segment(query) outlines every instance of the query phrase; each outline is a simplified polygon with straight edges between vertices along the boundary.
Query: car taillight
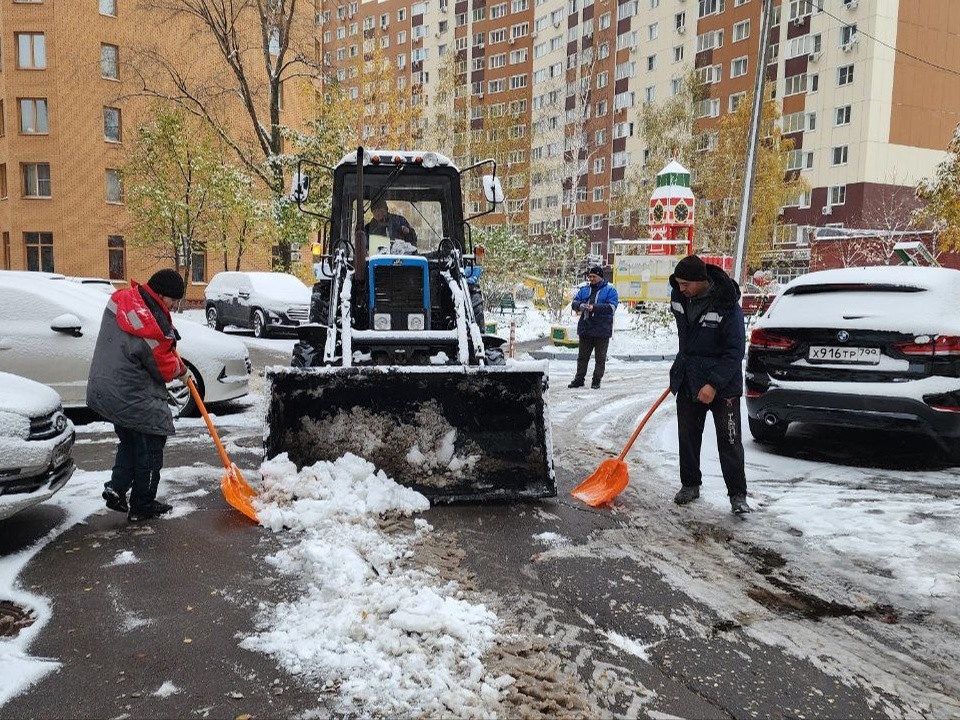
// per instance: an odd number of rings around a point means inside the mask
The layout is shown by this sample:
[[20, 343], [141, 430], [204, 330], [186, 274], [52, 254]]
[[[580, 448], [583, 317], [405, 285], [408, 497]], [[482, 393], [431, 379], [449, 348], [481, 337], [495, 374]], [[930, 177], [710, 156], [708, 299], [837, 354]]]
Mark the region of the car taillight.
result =
[[912, 356], [960, 356], [960, 336], [940, 336], [930, 338], [925, 342], [920, 342], [921, 338], [917, 338], [912, 342], [897, 343], [895, 347], [904, 354]]
[[931, 395], [924, 395], [922, 400], [933, 409], [946, 412], [960, 413], [960, 391]]
[[750, 337], [750, 345], [755, 348], [769, 350], [788, 350], [796, 346], [796, 340], [768, 332], [762, 329], [757, 328], [752, 330]]

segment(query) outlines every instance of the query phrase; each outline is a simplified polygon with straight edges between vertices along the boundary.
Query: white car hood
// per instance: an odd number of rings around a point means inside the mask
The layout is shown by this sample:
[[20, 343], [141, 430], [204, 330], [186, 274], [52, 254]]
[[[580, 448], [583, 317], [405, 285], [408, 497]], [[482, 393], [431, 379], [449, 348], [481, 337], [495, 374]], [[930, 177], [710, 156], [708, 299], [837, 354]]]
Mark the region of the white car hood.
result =
[[57, 392], [43, 384], [8, 373], [0, 372], [0, 412], [9, 412], [34, 417], [46, 415], [56, 410], [60, 405], [60, 398]]

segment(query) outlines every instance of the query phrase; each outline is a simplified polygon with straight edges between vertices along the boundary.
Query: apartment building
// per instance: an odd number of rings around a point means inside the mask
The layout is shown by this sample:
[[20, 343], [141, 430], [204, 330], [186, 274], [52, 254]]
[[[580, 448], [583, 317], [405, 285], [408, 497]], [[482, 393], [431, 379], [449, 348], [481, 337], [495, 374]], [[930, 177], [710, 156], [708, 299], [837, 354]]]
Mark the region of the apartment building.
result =
[[[464, 166], [480, 158], [469, 140], [483, 137], [492, 117], [505, 117], [510, 150], [499, 167], [508, 196], [507, 212], [487, 219], [522, 224], [535, 236], [567, 217], [589, 237], [588, 254], [610, 257], [613, 240], [631, 238], [640, 207], [612, 210], [612, 198], [650, 155], [637, 121], [644, 103], [660, 103], [679, 92], [682, 79], [696, 68], [710, 87], [693, 128], [703, 152], [709, 152], [717, 123], [746, 97], [758, 64], [761, 0], [321, 0], [302, 2], [301, 32], [311, 35], [328, 79], [359, 97], [357, 66], [377, 48], [397, 72], [394, 81], [422, 111], [420, 133], [429, 134], [445, 72], [452, 72], [452, 100], [467, 129], [441, 135], [440, 148]], [[148, 15], [141, 5], [110, 0], [0, 0], [0, 267], [127, 279], [147, 275], [159, 261], [128, 244], [130, 223], [117, 173], [145, 108], [134, 99], [125, 60], [134, 45], [149, 35], [178, 56], [192, 51], [191, 69], [221, 66], [182, 40], [190, 31]], [[955, 68], [960, 16], [955, 0], [779, 0], [766, 72], [783, 107], [783, 130], [796, 141], [789, 167], [809, 180], [812, 191], [790, 201], [782, 214], [781, 236], [796, 241], [812, 226], [897, 228], [909, 212], [916, 180], [933, 172], [960, 117], [960, 75]], [[285, 91], [284, 123], [297, 124], [303, 93]], [[379, 106], [358, 141], [377, 146], [377, 114], [384, 118], [392, 109]], [[194, 296], [217, 267], [209, 260], [196, 272]], [[250, 263], [266, 265], [270, 258], [250, 256]]]
[[[156, 251], [133, 247], [129, 240], [131, 220], [124, 201], [121, 173], [138, 126], [151, 112], [151, 101], [137, 95], [145, 80], [134, 71], [134, 55], [150, 48], [191, 68], [209, 68], [210, 78], [223, 63], [190, 18], [148, 11], [138, 4], [117, 0], [0, 0], [0, 239], [0, 269], [29, 270], [108, 278], [112, 280], [142, 279], [173, 260], [156, 258]], [[205, 281], [223, 266], [219, 258], [210, 257], [196, 248], [188, 298], [201, 297]], [[301, 118], [301, 97], [292, 91], [285, 100], [283, 121], [293, 124]], [[263, 267], [270, 264], [269, 250], [259, 255], [252, 251], [247, 262]], [[311, 5], [307, 14], [312, 45], [314, 11]], [[231, 115], [224, 116], [248, 124], [240, 110]]]
[[[560, 217], [569, 217], [590, 236], [590, 253], [608, 255], [615, 239], [630, 237], [631, 214], [611, 212], [611, 197], [633, 167], [647, 159], [648, 147], [638, 132], [637, 117], [642, 104], [659, 102], [676, 94], [685, 75], [694, 67], [710, 88], [693, 129], [707, 153], [718, 122], [748, 96], [757, 67], [762, 0], [487, 0], [426, 0], [409, 7], [419, 34], [396, 32], [390, 43], [399, 69], [409, 67], [413, 85], [428, 100], [441, 58], [453, 52], [459, 69], [459, 97], [469, 96], [473, 124], [482, 124], [477, 108], [498, 102], [511, 90], [530, 103], [528, 142], [521, 157], [530, 167], [530, 183], [511, 191], [533, 234], [541, 233]], [[788, 167], [808, 180], [812, 191], [790, 201], [782, 216], [781, 236], [794, 241], [810, 226], [890, 226], [903, 222], [913, 205], [913, 186], [936, 167], [960, 117], [960, 77], [949, 54], [960, 38], [960, 14], [950, 0], [870, 2], [866, 0], [777, 0], [766, 73], [782, 106], [784, 132], [795, 141]], [[376, 13], [381, 19], [392, 3], [322, 1], [322, 20], [339, 12], [359, 23]], [[322, 46], [333, 63], [342, 45], [352, 46], [351, 33], [321, 26]], [[579, 156], [580, 162], [563, 162], [565, 150]], [[449, 148], [440, 148], [457, 157], [452, 137]], [[427, 124], [432, 108], [424, 107]]]

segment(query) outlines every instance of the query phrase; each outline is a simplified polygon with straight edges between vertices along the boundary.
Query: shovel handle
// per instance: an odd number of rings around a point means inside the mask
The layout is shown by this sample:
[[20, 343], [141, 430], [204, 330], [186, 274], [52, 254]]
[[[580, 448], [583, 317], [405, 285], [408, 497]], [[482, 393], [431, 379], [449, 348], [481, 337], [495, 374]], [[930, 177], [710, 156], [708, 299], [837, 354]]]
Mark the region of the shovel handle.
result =
[[648, 420], [671, 392], [669, 386], [659, 397], [646, 413], [619, 456], [617, 461], [622, 461], [627, 454]]
[[193, 380], [188, 373], [185, 377], [187, 385], [214, 441], [224, 467], [229, 470], [231, 467], [231, 462], [205, 407]]

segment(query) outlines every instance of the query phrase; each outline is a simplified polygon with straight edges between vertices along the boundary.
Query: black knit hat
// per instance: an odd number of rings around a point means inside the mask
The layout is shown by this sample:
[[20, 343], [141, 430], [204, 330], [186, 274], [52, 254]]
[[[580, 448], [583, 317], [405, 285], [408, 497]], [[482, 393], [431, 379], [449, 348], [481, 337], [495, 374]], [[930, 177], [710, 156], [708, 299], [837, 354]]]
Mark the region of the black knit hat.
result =
[[602, 267], [598, 265], [591, 267], [588, 271], [587, 275], [596, 275], [602, 278], [604, 277], [604, 275]]
[[692, 281], [707, 281], [707, 266], [702, 259], [695, 255], [690, 255], [680, 260], [677, 264], [674, 271], [674, 276], [677, 280]]
[[174, 269], [162, 269], [153, 274], [147, 283], [148, 287], [157, 294], [175, 299], [183, 299], [185, 292], [185, 285], [181, 276]]

